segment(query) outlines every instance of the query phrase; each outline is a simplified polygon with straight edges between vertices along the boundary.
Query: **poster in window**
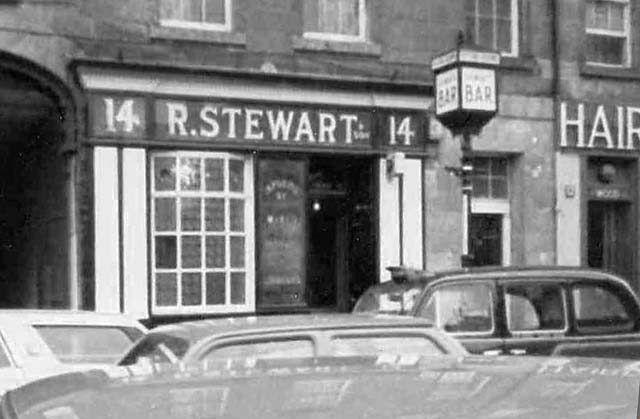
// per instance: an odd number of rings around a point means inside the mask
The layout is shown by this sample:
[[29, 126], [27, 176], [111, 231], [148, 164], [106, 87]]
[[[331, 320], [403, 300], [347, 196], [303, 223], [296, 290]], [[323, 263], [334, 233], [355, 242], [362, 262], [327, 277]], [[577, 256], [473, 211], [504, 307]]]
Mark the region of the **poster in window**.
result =
[[298, 306], [306, 305], [304, 297], [305, 286], [306, 224], [306, 198], [305, 191], [306, 165], [304, 161], [277, 159], [264, 159], [259, 162], [259, 188], [258, 192], [259, 218], [259, 253], [258, 304], [263, 307]]

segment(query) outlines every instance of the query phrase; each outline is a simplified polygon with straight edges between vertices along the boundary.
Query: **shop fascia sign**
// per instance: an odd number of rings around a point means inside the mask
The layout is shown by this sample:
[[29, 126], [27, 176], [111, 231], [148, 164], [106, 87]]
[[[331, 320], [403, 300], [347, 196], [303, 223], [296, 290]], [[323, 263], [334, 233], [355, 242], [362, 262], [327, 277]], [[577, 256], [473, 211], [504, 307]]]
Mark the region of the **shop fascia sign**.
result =
[[322, 106], [267, 103], [243, 103], [220, 100], [178, 99], [154, 98], [150, 107], [146, 98], [115, 95], [92, 95], [90, 102], [90, 137], [95, 138], [124, 138], [155, 141], [198, 142], [229, 144], [254, 144], [258, 149], [262, 145], [298, 148], [302, 147], [345, 148], [367, 149], [378, 146], [383, 148], [411, 151], [423, 151], [427, 137], [428, 122], [426, 112], [421, 110], [355, 108], [331, 108]]
[[640, 150], [640, 107], [602, 104], [572, 101], [561, 101], [559, 105], [559, 114], [558, 118], [559, 130], [559, 147], [565, 149], [636, 151]]

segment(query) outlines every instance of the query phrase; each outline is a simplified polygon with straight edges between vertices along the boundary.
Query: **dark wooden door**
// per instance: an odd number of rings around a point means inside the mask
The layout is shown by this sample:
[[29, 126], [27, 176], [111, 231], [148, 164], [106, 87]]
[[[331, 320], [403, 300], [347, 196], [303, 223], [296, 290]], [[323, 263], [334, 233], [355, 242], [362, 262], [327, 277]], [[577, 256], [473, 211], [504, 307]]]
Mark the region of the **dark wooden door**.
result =
[[473, 214], [471, 222], [471, 234], [472, 238], [471, 245], [471, 252], [474, 257], [473, 262], [474, 266], [488, 266], [493, 265], [497, 266], [502, 264], [502, 214]]

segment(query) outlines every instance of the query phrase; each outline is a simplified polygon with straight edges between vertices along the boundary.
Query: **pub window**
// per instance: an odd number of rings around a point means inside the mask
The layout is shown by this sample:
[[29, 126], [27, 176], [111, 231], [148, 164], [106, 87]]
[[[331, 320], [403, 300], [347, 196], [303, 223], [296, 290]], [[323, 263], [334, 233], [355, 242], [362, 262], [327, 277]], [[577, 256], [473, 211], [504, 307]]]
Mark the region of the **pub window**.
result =
[[231, 30], [231, 0], [160, 0], [160, 24], [163, 26], [168, 26], [192, 29], [227, 31]]
[[366, 41], [366, 4], [365, 0], [305, 0], [304, 5], [304, 36], [310, 38], [326, 39], [340, 41]]
[[585, 54], [587, 63], [602, 65], [625, 66], [630, 66], [630, 39], [629, 0], [589, 0], [586, 4], [586, 17]]
[[507, 199], [509, 194], [508, 181], [508, 161], [506, 158], [486, 157], [473, 159], [473, 173], [472, 177], [473, 183], [473, 196], [477, 198], [502, 199]]
[[466, 33], [473, 41], [477, 45], [500, 51], [503, 55], [510, 56], [518, 56], [518, 0], [466, 0]]
[[250, 160], [241, 155], [221, 153], [159, 152], [152, 154], [151, 162], [153, 177], [151, 184], [152, 267], [153, 283], [152, 291], [153, 311], [158, 314], [242, 311], [253, 309], [253, 273], [251, 248], [253, 250], [253, 209], [252, 164]]

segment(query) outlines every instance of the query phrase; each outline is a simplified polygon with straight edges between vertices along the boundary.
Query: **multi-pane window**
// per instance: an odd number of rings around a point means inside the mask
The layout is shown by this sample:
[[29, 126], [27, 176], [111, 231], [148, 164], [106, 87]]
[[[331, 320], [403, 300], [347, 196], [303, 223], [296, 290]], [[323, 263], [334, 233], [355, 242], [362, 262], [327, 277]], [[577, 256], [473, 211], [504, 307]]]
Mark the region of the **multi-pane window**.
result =
[[585, 24], [586, 32], [585, 54], [587, 62], [608, 65], [626, 66], [630, 65], [630, 34], [629, 11], [629, 0], [589, 0], [586, 4], [586, 20]]
[[466, 32], [476, 44], [484, 47], [497, 50], [508, 56], [518, 56], [518, 17], [517, 0], [466, 0]]
[[364, 41], [366, 38], [366, 9], [365, 0], [304, 0], [304, 35], [311, 38], [330, 39], [341, 41]]
[[253, 271], [250, 267], [252, 257], [249, 250], [253, 248], [252, 164], [242, 156], [219, 153], [171, 153], [154, 153], [152, 157], [152, 219], [153, 307], [155, 312], [191, 312], [239, 310], [248, 308], [252, 303]]
[[231, 0], [160, 0], [160, 24], [166, 26], [171, 26], [196, 29], [215, 30], [231, 30]]
[[508, 160], [505, 158], [474, 158], [473, 163], [473, 196], [477, 198], [504, 199], [508, 199]]

